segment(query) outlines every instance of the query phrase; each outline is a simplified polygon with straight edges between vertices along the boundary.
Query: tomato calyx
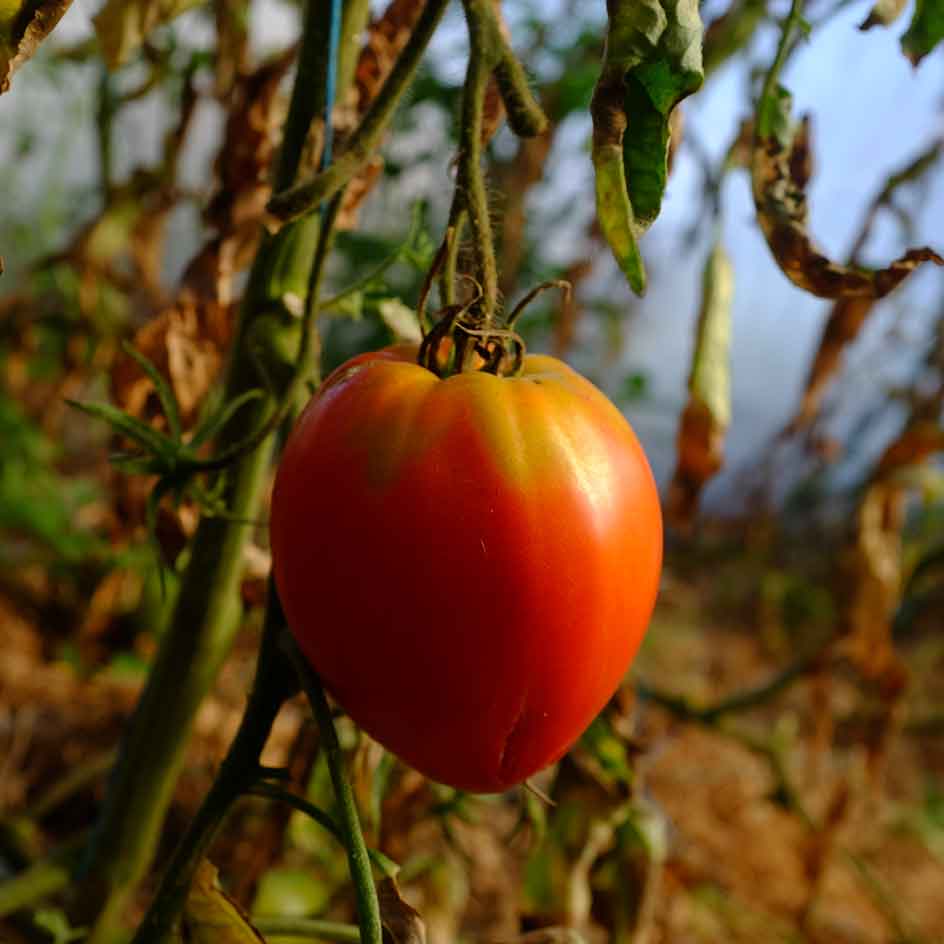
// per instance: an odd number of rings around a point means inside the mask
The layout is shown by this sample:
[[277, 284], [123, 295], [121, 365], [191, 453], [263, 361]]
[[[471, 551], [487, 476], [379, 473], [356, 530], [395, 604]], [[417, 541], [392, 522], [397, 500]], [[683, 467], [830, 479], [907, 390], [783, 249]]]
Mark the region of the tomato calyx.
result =
[[525, 352], [525, 343], [518, 333], [513, 330], [510, 323], [504, 328], [490, 326], [477, 309], [478, 297], [463, 305], [451, 305], [442, 310], [434, 326], [425, 334], [418, 353], [418, 363], [442, 378], [465, 371], [474, 370], [500, 376], [515, 376], [522, 370]]
[[572, 289], [571, 283], [561, 280], [551, 280], [540, 284], [527, 293], [503, 323], [495, 325], [493, 316], [484, 308], [482, 288], [477, 281], [468, 276], [463, 277], [473, 286], [473, 295], [463, 304], [450, 304], [440, 310], [434, 324], [429, 325], [425, 314], [426, 304], [433, 280], [442, 263], [450, 238], [447, 234], [447, 239], [433, 263], [422, 288], [418, 305], [418, 318], [423, 331], [423, 339], [418, 352], [418, 363], [441, 378], [472, 370], [505, 377], [517, 376], [522, 370], [526, 349], [524, 339], [513, 329], [516, 320], [538, 295], [549, 288], [559, 288], [567, 302]]

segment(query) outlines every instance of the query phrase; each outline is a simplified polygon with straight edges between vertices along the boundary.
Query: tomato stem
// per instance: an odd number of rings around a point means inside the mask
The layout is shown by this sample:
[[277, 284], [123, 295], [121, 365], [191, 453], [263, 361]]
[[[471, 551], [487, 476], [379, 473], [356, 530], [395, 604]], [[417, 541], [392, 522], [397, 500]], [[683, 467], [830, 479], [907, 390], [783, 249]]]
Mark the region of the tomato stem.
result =
[[383, 936], [379, 902], [371, 868], [370, 855], [362, 833], [352, 787], [345, 774], [342, 753], [325, 693], [319, 678], [294, 645], [290, 653], [302, 687], [308, 698], [316, 718], [338, 806], [339, 822], [348, 858], [349, 868], [354, 885], [362, 944], [382, 944]]
[[482, 324], [490, 326], [495, 316], [498, 299], [497, 265], [482, 162], [482, 144], [486, 90], [493, 70], [500, 60], [502, 51], [494, 41], [493, 31], [489, 29], [491, 10], [484, 9], [491, 0], [463, 0], [470, 45], [469, 61], [464, 85], [459, 137], [458, 172], [455, 193], [462, 201], [472, 231], [475, 261], [475, 275], [481, 286], [480, 312]]
[[259, 759], [275, 718], [284, 702], [298, 690], [298, 683], [290, 661], [280, 647], [279, 639], [286, 629], [280, 603], [270, 580], [264, 628], [255, 678], [248, 703], [238, 730], [212, 786], [167, 867], [155, 897], [131, 944], [162, 944], [178, 924], [188, 895], [194, 874], [233, 804], [240, 796], [249, 791], [259, 772]]

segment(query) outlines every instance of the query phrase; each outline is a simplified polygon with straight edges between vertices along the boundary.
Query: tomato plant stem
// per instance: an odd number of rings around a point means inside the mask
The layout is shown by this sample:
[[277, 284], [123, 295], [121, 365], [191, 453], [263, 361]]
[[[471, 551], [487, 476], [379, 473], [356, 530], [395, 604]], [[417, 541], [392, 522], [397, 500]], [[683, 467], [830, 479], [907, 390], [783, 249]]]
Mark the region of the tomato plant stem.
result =
[[464, 86], [459, 136], [458, 175], [456, 193], [466, 211], [472, 233], [475, 261], [475, 276], [482, 294], [481, 307], [485, 325], [491, 325], [497, 305], [498, 287], [497, 268], [484, 174], [482, 167], [482, 145], [485, 96], [491, 74], [501, 55], [501, 49], [495, 46], [493, 33], [488, 27], [491, 11], [482, 11], [490, 0], [464, 0], [470, 46], [469, 62]]
[[775, 132], [774, 126], [778, 110], [776, 98], [780, 72], [786, 59], [796, 30], [802, 27], [804, 0], [792, 0], [790, 11], [783, 23], [781, 35], [773, 62], [765, 77], [761, 93], [757, 105], [755, 121], [755, 133], [759, 138], [768, 137]]
[[294, 649], [293, 660], [303, 688], [310, 702], [317, 721], [334, 791], [352, 879], [354, 883], [362, 944], [382, 944], [382, 928], [378, 898], [371, 869], [369, 852], [362, 833], [352, 788], [345, 774], [342, 753], [325, 693], [319, 678], [300, 653]]
[[[190, 560], [155, 662], [122, 743], [119, 757], [110, 779], [102, 814], [92, 837], [73, 899], [73, 923], [93, 925], [88, 942], [95, 944], [109, 939], [123, 912], [126, 901], [149, 866], [183, 760], [188, 737], [196, 711], [230, 649], [240, 618], [238, 591], [244, 546], [259, 506], [273, 451], [272, 435], [268, 435], [223, 474], [223, 496], [231, 516], [202, 518], [192, 544]], [[255, 258], [236, 328], [223, 396], [228, 403], [250, 390], [266, 386], [270, 396], [238, 411], [217, 440], [220, 452], [243, 440], [257, 427], [272, 403], [288, 396], [284, 378], [293, 378], [299, 343], [298, 320], [286, 312], [287, 297], [303, 299], [309, 291], [312, 262], [323, 227], [319, 216], [310, 216], [263, 240]], [[299, 69], [284, 137], [289, 142], [278, 173], [283, 180], [295, 175], [308, 125], [324, 106], [323, 50], [313, 38], [328, 34], [328, 6], [311, 0], [305, 22]], [[365, 25], [349, 15], [343, 22], [341, 49], [346, 50]], [[347, 4], [358, 7], [366, 19], [367, 4]], [[282, 389], [270, 381], [283, 377]]]
[[286, 222], [300, 217], [310, 212], [345, 186], [361, 169], [375, 151], [390, 121], [403, 94], [415, 75], [424, 52], [450, 0], [428, 0], [409, 39], [370, 107], [348, 141], [343, 151], [328, 168], [306, 181], [290, 186], [283, 181], [268, 205], [269, 212]]
[[210, 790], [167, 867], [156, 897], [133, 939], [133, 944], [158, 944], [166, 939], [180, 918], [195, 870], [207, 852], [234, 801], [246, 792], [259, 775], [259, 758], [280, 707], [298, 688], [292, 667], [279, 645], [279, 637], [286, 627], [277, 595], [270, 591], [255, 678], [247, 707], [235, 737]]

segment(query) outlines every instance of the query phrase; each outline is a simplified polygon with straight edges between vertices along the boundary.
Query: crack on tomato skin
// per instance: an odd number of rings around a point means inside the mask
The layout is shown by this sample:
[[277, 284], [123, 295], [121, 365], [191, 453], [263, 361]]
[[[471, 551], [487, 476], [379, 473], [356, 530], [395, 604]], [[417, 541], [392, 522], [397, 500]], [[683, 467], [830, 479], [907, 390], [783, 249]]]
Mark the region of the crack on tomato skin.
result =
[[498, 770], [497, 779], [502, 785], [509, 786], [515, 785], [511, 779], [511, 768], [513, 768], [513, 761], [517, 759], [518, 749], [518, 743], [521, 738], [522, 728], [527, 712], [528, 696], [526, 692], [522, 698], [511, 725], [502, 740], [498, 757]]

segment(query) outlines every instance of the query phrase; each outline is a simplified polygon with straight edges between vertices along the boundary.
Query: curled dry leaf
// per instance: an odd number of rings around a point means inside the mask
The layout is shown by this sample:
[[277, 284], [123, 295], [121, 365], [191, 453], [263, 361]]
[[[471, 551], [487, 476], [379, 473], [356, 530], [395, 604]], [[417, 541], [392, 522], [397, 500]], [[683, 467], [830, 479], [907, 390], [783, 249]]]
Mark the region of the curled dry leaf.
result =
[[[185, 426], [195, 418], [200, 405], [217, 376], [231, 336], [233, 319], [231, 309], [208, 300], [198, 300], [185, 294], [179, 301], [142, 327], [136, 334], [133, 341], [134, 347], [157, 367], [168, 379], [176, 397]], [[130, 355], [123, 354], [116, 359], [111, 376], [114, 402], [133, 416], [151, 418], [159, 411], [154, 385]]]
[[720, 240], [709, 254], [704, 270], [702, 304], [696, 328], [696, 339], [688, 385], [689, 399], [681, 418], [677, 442], [677, 464], [667, 499], [666, 516], [679, 528], [689, 528], [696, 512], [699, 495], [706, 482], [719, 471], [723, 463], [723, 445], [731, 414], [730, 367], [731, 306], [733, 295], [733, 269]]
[[72, 0], [41, 0], [35, 3], [24, 0], [6, 0], [0, 7], [0, 94], [8, 90], [14, 72], [33, 55], [38, 46], [54, 28], [71, 4]]
[[[811, 424], [818, 414], [823, 395], [830, 380], [838, 370], [844, 350], [858, 335], [875, 304], [875, 299], [867, 296], [840, 297], [832, 307], [818, 347], [812, 362], [798, 413], [787, 429], [795, 431]], [[919, 179], [931, 168], [935, 166], [942, 152], [942, 142], [939, 138], [907, 164], [890, 175], [867, 211], [849, 258], [850, 265], [856, 263], [871, 234], [874, 223], [881, 209], [890, 205], [894, 195], [901, 186]]]
[[393, 878], [385, 878], [378, 885], [378, 895], [385, 940], [392, 944], [426, 944], [426, 931], [424, 922], [419, 913], [402, 898], [397, 884]]
[[699, 88], [703, 80], [701, 45], [703, 31], [696, 0], [607, 0], [609, 20], [603, 66], [591, 103], [597, 211], [602, 231], [632, 289], [639, 295], [645, 290], [645, 271], [636, 241], [658, 216], [667, 180], [671, 114], [681, 100]]
[[196, 944], [263, 944], [265, 939], [251, 924], [241, 909], [219, 886], [217, 869], [207, 860], [202, 860], [196, 870], [184, 908], [183, 919], [183, 940]]
[[792, 431], [808, 426], [816, 418], [827, 385], [838, 369], [844, 349], [854, 340], [875, 304], [875, 299], [861, 296], [839, 298], [832, 308], [810, 369], [798, 412], [790, 426]]
[[921, 263], [930, 261], [944, 266], [944, 260], [930, 248], [912, 249], [883, 269], [873, 269], [834, 262], [814, 246], [808, 231], [807, 185], [812, 173], [812, 162], [809, 116], [805, 116], [797, 123], [792, 122], [790, 96], [782, 87], [763, 100], [758, 107], [752, 162], [752, 186], [758, 221], [777, 264], [795, 285], [817, 296], [826, 298], [857, 297], [879, 299], [890, 293]]
[[845, 560], [849, 592], [845, 608], [844, 633], [841, 649], [864, 679], [875, 681], [893, 702], [901, 693], [905, 680], [902, 663], [894, 648], [891, 631], [893, 613], [899, 601], [902, 582], [902, 530], [904, 523], [906, 490], [895, 482], [874, 481], [865, 492], [857, 513], [852, 545]]
[[[251, 226], [254, 235], [258, 236], [258, 223], [270, 193], [269, 170], [276, 145], [284, 108], [279, 92], [281, 83], [295, 59], [295, 48], [290, 48], [238, 80], [231, 96], [223, 140], [215, 165], [218, 187], [204, 214], [204, 220], [222, 233], [233, 233], [245, 224]], [[252, 256], [249, 248], [245, 255]]]
[[876, 26], [888, 26], [898, 18], [907, 4], [907, 0], [877, 0], [866, 18], [860, 25], [859, 30], [866, 31]]

